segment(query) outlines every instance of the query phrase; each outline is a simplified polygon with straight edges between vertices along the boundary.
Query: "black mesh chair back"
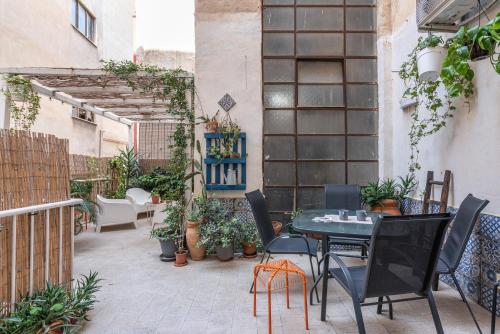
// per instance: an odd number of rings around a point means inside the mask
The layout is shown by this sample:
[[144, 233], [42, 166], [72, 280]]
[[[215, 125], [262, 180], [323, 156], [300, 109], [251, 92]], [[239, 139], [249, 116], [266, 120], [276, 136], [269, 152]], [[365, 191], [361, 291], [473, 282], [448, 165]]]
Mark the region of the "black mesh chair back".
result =
[[262, 242], [264, 246], [265, 246], [275, 238], [274, 232], [271, 219], [268, 213], [266, 202], [264, 197], [260, 190], [258, 189], [245, 194], [246, 197], [250, 204], [254, 218], [256, 222], [257, 229]]
[[361, 194], [361, 190], [359, 185], [351, 185], [329, 184], [325, 184], [325, 203], [326, 209], [339, 209], [358, 210], [362, 208]]
[[396, 295], [410, 293], [424, 294], [429, 291], [447, 225], [451, 219], [450, 214], [439, 214], [435, 215], [420, 215], [385, 217], [377, 223], [374, 229], [371, 241], [364, 289], [361, 298], [365, 298]]
[[440, 255], [441, 260], [445, 262], [449, 267], [454, 272], [458, 267], [462, 256], [480, 213], [489, 202], [488, 200], [482, 200], [475, 197], [470, 193], [461, 204], [455, 216], [448, 235]]

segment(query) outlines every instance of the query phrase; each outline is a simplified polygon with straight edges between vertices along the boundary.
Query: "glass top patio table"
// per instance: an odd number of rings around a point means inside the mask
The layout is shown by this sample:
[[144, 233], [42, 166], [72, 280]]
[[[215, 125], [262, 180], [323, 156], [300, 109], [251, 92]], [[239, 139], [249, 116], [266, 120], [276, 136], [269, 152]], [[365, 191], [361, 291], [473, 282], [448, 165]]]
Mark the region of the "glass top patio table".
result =
[[[314, 221], [314, 217], [322, 217], [326, 215], [338, 215], [339, 210], [331, 209], [318, 209], [314, 210], [305, 210], [293, 219], [293, 228], [298, 231], [304, 233], [318, 233], [323, 235], [323, 237], [328, 236], [347, 238], [370, 239], [372, 234], [373, 228], [376, 222], [382, 218], [384, 214], [377, 212], [373, 212], [367, 211], [367, 216], [371, 218], [372, 223], [346, 222], [328, 222]], [[356, 211], [349, 211], [349, 216], [356, 216]]]

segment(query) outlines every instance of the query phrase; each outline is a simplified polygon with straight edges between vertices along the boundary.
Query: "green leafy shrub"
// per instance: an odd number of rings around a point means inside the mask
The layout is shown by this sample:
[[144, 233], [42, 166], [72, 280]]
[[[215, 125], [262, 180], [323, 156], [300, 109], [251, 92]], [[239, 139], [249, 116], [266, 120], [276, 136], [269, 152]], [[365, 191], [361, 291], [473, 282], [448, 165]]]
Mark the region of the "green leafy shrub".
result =
[[163, 212], [165, 213], [165, 218], [161, 224], [151, 230], [150, 235], [151, 239], [152, 238], [171, 240], [176, 240], [181, 233], [181, 224], [183, 223], [185, 211], [183, 206], [177, 202], [173, 202], [168, 204], [165, 208]]

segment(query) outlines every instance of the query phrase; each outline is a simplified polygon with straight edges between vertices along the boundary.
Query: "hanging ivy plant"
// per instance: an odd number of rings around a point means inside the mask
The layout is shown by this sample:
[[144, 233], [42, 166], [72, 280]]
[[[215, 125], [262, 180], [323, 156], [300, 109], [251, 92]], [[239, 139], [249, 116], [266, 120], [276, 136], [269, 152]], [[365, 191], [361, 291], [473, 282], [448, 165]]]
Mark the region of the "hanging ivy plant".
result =
[[[399, 75], [405, 82], [407, 88], [403, 94], [403, 98], [409, 98], [416, 101], [415, 109], [411, 114], [411, 122], [409, 131], [410, 147], [410, 162], [409, 167], [410, 173], [413, 173], [421, 168], [419, 161], [419, 152], [418, 145], [422, 139], [437, 132], [446, 125], [446, 121], [452, 116], [455, 109], [448, 96], [442, 97], [438, 94], [438, 88], [442, 82], [439, 78], [434, 81], [428, 81], [420, 80], [418, 71], [417, 60], [417, 53], [427, 47], [434, 47], [442, 45], [443, 41], [441, 37], [434, 35], [430, 35], [424, 38], [420, 37], [416, 46], [408, 56], [408, 60], [403, 63], [400, 68]], [[427, 114], [422, 113], [422, 109], [428, 110]]]
[[14, 129], [30, 130], [36, 120], [38, 114], [40, 109], [40, 97], [36, 91], [33, 88], [29, 79], [23, 77], [18, 75], [10, 75], [5, 78], [8, 88], [9, 89], [3, 90], [3, 94], [8, 98], [11, 117], [13, 121]]

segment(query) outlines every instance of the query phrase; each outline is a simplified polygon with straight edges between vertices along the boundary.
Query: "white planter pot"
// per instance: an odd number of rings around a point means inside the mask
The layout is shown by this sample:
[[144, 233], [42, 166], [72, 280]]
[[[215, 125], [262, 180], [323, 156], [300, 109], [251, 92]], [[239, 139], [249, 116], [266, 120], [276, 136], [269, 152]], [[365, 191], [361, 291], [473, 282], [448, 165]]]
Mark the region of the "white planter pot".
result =
[[419, 79], [423, 81], [434, 81], [438, 78], [442, 68], [442, 64], [446, 53], [446, 49], [438, 46], [439, 47], [426, 48], [422, 50], [417, 53], [417, 63], [419, 75]]

